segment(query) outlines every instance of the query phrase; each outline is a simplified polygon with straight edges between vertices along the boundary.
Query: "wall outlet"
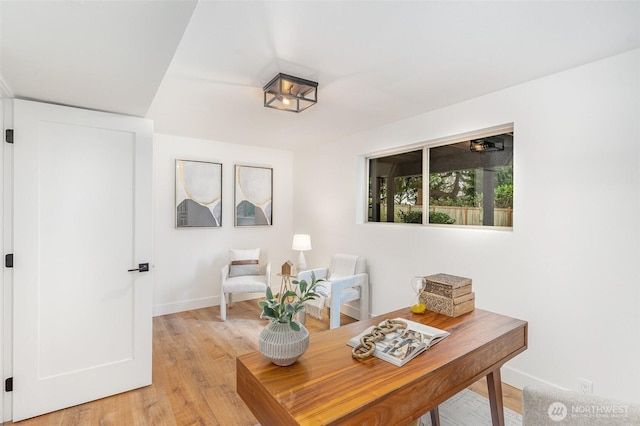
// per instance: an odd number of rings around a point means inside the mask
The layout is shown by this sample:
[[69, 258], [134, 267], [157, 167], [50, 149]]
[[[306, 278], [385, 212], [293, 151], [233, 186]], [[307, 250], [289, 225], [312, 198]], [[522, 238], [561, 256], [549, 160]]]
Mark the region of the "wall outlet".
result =
[[581, 393], [586, 394], [593, 394], [593, 382], [590, 381], [579, 377], [578, 382], [578, 388]]

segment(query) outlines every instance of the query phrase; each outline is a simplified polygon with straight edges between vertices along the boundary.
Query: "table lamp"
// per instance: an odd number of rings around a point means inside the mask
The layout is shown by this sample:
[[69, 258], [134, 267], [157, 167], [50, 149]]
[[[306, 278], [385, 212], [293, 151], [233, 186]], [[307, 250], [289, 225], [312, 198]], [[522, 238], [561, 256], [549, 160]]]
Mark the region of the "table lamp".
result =
[[295, 234], [293, 238], [292, 250], [299, 250], [299, 254], [297, 266], [298, 272], [306, 270], [307, 266], [304, 254], [304, 251], [311, 250], [312, 248], [310, 238], [310, 236], [305, 234]]

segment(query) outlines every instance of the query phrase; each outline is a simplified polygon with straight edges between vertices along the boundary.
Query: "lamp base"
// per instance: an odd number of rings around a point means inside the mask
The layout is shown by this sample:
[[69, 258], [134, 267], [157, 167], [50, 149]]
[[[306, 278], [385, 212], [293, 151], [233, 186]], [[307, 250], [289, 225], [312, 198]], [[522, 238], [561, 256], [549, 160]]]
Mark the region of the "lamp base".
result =
[[307, 265], [303, 251], [300, 251], [297, 263], [297, 271], [298, 273], [307, 269]]

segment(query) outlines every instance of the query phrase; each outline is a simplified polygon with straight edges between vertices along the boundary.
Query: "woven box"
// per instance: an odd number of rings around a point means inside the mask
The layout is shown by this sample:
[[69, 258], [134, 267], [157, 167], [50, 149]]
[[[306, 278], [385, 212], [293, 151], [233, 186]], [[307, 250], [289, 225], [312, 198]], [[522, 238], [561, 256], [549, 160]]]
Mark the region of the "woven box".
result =
[[448, 316], [455, 317], [473, 311], [475, 308], [475, 294], [472, 292], [456, 298], [451, 298], [423, 291], [420, 295], [420, 303], [424, 304], [428, 310], [440, 313]]
[[445, 297], [452, 298], [456, 298], [468, 294], [472, 292], [472, 285], [468, 284], [461, 287], [454, 288], [438, 284], [425, 280], [423, 282], [423, 291], [430, 293], [439, 295]]
[[463, 277], [441, 273], [433, 275], [427, 276], [423, 278], [423, 289], [426, 291], [448, 297], [458, 297], [471, 292], [472, 279]]
[[433, 275], [427, 276], [423, 278], [423, 289], [419, 297], [421, 303], [425, 304], [426, 309], [454, 317], [475, 310], [475, 295], [472, 291], [472, 279], [441, 273]]

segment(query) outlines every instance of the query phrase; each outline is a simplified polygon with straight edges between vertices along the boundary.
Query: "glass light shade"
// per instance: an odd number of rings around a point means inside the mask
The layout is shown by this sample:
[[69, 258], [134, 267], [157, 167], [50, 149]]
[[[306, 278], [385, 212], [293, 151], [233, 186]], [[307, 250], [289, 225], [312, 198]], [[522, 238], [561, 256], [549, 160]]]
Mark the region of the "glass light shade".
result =
[[300, 112], [308, 108], [317, 102], [317, 87], [319, 83], [280, 73], [264, 86], [264, 106], [281, 110], [293, 112]]
[[310, 235], [302, 234], [295, 234], [293, 238], [292, 250], [297, 250], [302, 251], [311, 250], [312, 248], [310, 239]]

